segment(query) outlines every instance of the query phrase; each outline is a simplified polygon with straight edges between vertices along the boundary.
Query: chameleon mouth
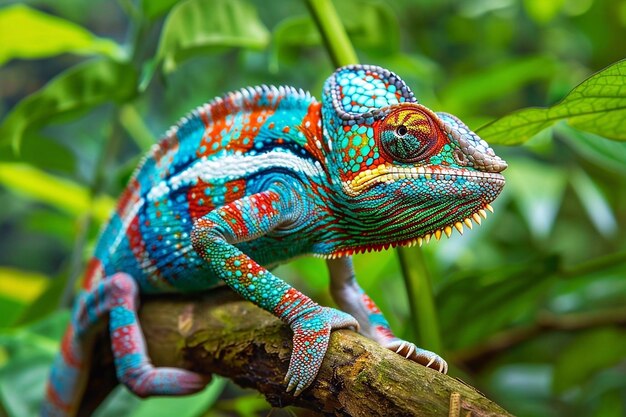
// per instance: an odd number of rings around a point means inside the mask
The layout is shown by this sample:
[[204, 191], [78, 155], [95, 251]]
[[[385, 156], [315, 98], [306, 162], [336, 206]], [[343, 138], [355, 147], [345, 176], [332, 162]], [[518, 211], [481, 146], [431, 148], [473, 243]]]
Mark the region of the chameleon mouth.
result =
[[478, 225], [481, 225], [483, 219], [487, 219], [487, 211], [494, 213], [493, 207], [487, 203], [480, 209], [461, 221], [449, 224], [440, 228], [417, 237], [388, 243], [377, 243], [350, 248], [342, 248], [326, 254], [320, 253], [314, 255], [326, 259], [334, 259], [372, 251], [377, 252], [391, 248], [402, 247], [412, 247], [417, 245], [421, 247], [425, 243], [429, 243], [433, 238], [439, 241], [443, 235], [450, 237], [455, 229], [462, 236], [464, 232], [464, 224], [467, 228], [472, 229], [473, 225], [472, 221]]
[[505, 180], [503, 175], [497, 172], [490, 172], [470, 170], [465, 168], [429, 167], [402, 167], [391, 165], [382, 164], [375, 168], [363, 171], [351, 180], [343, 182], [343, 188], [350, 196], [357, 196], [363, 191], [372, 186], [379, 183], [391, 183], [399, 180], [411, 178], [420, 178], [426, 180], [451, 181], [455, 181], [460, 178], [477, 182], [486, 182], [501, 189], [504, 186]]

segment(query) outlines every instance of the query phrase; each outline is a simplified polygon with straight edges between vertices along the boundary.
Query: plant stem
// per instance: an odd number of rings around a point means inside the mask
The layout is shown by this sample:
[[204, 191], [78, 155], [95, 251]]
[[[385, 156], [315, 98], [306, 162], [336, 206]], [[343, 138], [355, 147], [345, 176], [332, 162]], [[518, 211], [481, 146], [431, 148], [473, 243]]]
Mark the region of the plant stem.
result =
[[[430, 277], [420, 249], [399, 248], [397, 252], [401, 266], [413, 319], [413, 330], [416, 336], [419, 335], [420, 340], [424, 347], [438, 352], [442, 346]], [[305, 0], [320, 32], [333, 63], [337, 67], [358, 63], [358, 58], [331, 0]]]
[[307, 0], [306, 2], [317, 25], [326, 47], [331, 57], [333, 64], [337, 67], [359, 63], [358, 58], [331, 0]]
[[413, 330], [424, 348], [437, 352], [441, 351], [442, 345], [432, 288], [430, 275], [424, 259], [422, 250], [419, 248], [409, 248], [399, 247], [397, 252], [406, 288], [413, 321]]

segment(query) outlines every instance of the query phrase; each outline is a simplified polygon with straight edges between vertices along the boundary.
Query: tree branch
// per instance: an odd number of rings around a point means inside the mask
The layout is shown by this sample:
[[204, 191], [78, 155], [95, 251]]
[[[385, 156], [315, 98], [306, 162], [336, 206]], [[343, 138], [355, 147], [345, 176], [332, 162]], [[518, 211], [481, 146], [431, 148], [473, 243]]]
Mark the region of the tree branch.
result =
[[[316, 381], [297, 398], [285, 392], [283, 380], [289, 363], [292, 334], [289, 328], [272, 315], [241, 299], [227, 289], [221, 289], [202, 297], [155, 297], [144, 301], [140, 316], [150, 355], [155, 365], [182, 367], [204, 373], [215, 373], [230, 378], [241, 386], [254, 388], [265, 395], [270, 404], [277, 406], [295, 405], [316, 411], [328, 416], [498, 416], [511, 415], [468, 385], [407, 360], [355, 332], [344, 330], [333, 332], [330, 346]], [[83, 403], [83, 411], [93, 410], [102, 394], [107, 372], [93, 368], [91, 373], [102, 377], [89, 379], [97, 386], [96, 392], [90, 387]], [[98, 368], [110, 367], [110, 362], [100, 356], [94, 364]], [[456, 404], [460, 393], [460, 413], [450, 410], [450, 404]]]

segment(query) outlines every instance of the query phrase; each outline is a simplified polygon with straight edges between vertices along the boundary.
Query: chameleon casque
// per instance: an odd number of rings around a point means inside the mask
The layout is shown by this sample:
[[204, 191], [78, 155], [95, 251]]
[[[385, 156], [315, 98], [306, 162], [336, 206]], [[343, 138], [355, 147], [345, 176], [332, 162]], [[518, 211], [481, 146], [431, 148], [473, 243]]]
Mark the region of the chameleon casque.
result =
[[[108, 317], [117, 378], [138, 396], [190, 394], [202, 390], [211, 377], [186, 370], [151, 366], [137, 317], [139, 293], [201, 292], [224, 283], [243, 297], [280, 318], [293, 329], [293, 350], [286, 379], [287, 390], [298, 394], [315, 380], [334, 328], [353, 328], [413, 361], [446, 373], [448, 364], [439, 356], [395, 337], [379, 309], [355, 281], [350, 254], [419, 243], [468, 227], [498, 195], [506, 182], [500, 173], [507, 165], [491, 148], [455, 116], [434, 112], [419, 104], [408, 86], [394, 73], [376, 66], [356, 65], [339, 68], [325, 83], [321, 104], [308, 93], [289, 87], [259, 87], [242, 89], [199, 107], [170, 130], [136, 169], [101, 237], [87, 269], [84, 288], [77, 300], [70, 326], [63, 339], [61, 351], [53, 367], [42, 412], [44, 416], [74, 416], [84, 388], [92, 343], [91, 328]], [[271, 273], [271, 267], [305, 253], [327, 258], [333, 298], [343, 311], [321, 306]]]

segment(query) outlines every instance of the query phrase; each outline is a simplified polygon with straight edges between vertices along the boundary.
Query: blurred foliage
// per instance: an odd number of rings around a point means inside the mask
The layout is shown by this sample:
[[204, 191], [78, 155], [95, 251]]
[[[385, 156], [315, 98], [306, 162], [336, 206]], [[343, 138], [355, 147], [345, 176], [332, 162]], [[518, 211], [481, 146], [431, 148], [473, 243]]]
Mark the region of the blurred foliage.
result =
[[[495, 146], [496, 152], [508, 161], [507, 186], [482, 226], [424, 247], [411, 274], [428, 274], [432, 281], [434, 299], [415, 287], [407, 293], [394, 251], [355, 256], [357, 275], [364, 289], [377, 301], [399, 336], [422, 343], [433, 332], [428, 323], [439, 323], [443, 353], [452, 366], [451, 375], [461, 377], [519, 416], [620, 416], [626, 414], [626, 241], [626, 155], [625, 76], [626, 0], [342, 0], [334, 3], [361, 62], [377, 64], [395, 71], [411, 86], [422, 103], [435, 110], [453, 112], [475, 129], [488, 141], [509, 146]], [[35, 416], [48, 368], [68, 318], [67, 309], [58, 307], [72, 292], [106, 215], [142, 154], [159, 135], [192, 108], [230, 90], [254, 84], [288, 84], [307, 89], [319, 97], [322, 83], [334, 68], [305, 2], [266, 2], [259, 0], [131, 0], [78, 2], [71, 0], [31, 0], [0, 5], [0, 398], [0, 416]], [[120, 387], [97, 415], [171, 415], [170, 409], [183, 416], [267, 415], [269, 406], [257, 395], [219, 379], [206, 392], [189, 398], [140, 401]], [[278, 268], [277, 274], [326, 305], [330, 304], [325, 266], [319, 259], [304, 258]], [[424, 297], [435, 305], [432, 321], [411, 317], [412, 304]], [[273, 415], [289, 415], [290, 411], [272, 411]]]

